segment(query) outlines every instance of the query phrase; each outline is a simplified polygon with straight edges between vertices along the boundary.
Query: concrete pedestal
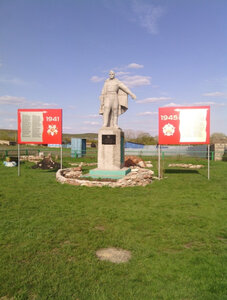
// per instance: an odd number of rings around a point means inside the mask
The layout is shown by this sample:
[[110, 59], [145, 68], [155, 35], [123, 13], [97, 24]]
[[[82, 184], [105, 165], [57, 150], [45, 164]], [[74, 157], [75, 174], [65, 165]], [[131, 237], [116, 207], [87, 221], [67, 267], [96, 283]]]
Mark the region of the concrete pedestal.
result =
[[124, 167], [124, 134], [122, 130], [118, 128], [108, 127], [104, 128], [99, 129], [98, 139], [98, 169], [107, 170], [118, 170]]
[[123, 131], [119, 128], [109, 127], [105, 127], [100, 129], [98, 136], [98, 168], [89, 171], [89, 176], [96, 178], [114, 178], [118, 179], [123, 177], [130, 172], [130, 168], [124, 168], [124, 135]]

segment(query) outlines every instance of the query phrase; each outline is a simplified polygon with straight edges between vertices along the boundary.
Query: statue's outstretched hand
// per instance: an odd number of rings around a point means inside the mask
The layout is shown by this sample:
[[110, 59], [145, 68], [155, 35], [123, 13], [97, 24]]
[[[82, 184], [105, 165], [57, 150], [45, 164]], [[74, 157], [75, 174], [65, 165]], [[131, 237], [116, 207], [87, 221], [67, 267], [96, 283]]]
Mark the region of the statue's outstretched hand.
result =
[[136, 99], [136, 95], [132, 93], [131, 95], [132, 99], [136, 100], [134, 99]]

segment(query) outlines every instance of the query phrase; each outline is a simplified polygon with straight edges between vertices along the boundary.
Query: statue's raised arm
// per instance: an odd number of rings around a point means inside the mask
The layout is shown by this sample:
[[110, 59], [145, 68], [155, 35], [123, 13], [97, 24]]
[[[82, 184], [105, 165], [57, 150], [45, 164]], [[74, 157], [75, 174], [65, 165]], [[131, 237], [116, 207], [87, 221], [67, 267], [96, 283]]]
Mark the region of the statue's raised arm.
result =
[[111, 70], [109, 73], [109, 78], [105, 81], [100, 98], [101, 104], [99, 113], [103, 115], [103, 127], [113, 127], [118, 128], [118, 115], [119, 115], [125, 112], [128, 108], [128, 95], [130, 95], [132, 99], [136, 99], [136, 95], [131, 92], [122, 82], [115, 78], [115, 73]]

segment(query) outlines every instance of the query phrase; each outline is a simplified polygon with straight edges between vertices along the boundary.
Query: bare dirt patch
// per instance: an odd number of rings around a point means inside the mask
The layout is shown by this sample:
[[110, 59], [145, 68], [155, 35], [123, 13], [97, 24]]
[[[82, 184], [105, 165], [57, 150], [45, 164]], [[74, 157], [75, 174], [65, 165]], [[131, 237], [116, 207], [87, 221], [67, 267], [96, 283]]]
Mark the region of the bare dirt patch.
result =
[[217, 239], [227, 244], [227, 239], [223, 237], [218, 236]]
[[131, 257], [131, 252], [129, 251], [117, 248], [104, 248], [96, 251], [96, 256], [101, 260], [109, 261], [115, 263], [123, 263], [128, 261]]
[[193, 243], [191, 242], [184, 244], [184, 247], [188, 249], [190, 249], [193, 245]]
[[100, 231], [105, 231], [105, 227], [100, 225], [101, 226], [97, 225], [99, 226], [95, 226], [95, 230], [96, 229]]

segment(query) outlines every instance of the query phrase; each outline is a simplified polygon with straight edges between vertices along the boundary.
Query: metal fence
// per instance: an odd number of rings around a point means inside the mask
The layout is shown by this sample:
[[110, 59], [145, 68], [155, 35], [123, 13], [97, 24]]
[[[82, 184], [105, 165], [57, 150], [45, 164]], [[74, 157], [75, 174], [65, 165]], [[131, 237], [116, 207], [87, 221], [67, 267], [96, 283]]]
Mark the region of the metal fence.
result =
[[[41, 148], [20, 148], [20, 156], [39, 156], [42, 152], [46, 157], [49, 153], [53, 156], [60, 156], [60, 148], [51, 148], [43, 147]], [[96, 158], [97, 156], [97, 150], [93, 148], [87, 148], [87, 150], [85, 151], [75, 151], [73, 158], [84, 157]], [[18, 155], [18, 150], [15, 146], [14, 148], [10, 147], [8, 148], [0, 149], [0, 159], [3, 159], [7, 157], [17, 157]], [[63, 157], [67, 157], [70, 158], [71, 156], [71, 149], [67, 149], [63, 148]]]
[[[165, 156], [166, 157], [186, 157], [203, 158], [207, 158], [208, 154], [207, 149], [206, 151], [198, 150], [193, 151], [189, 152], [182, 151], [178, 150], [178, 151], [173, 150], [169, 150], [161, 149], [161, 156], [163, 160]], [[139, 149], [125, 149], [125, 155], [130, 155], [144, 157], [157, 157], [158, 155], [158, 149], [153, 150]], [[210, 154], [210, 159], [213, 160], [214, 160], [214, 151], [211, 151]]]
[[[207, 159], [208, 153], [206, 144], [205, 147], [197, 146], [168, 146], [161, 147], [161, 158], [163, 159], [166, 157], [178, 157], [185, 158], [183, 157], [202, 158]], [[39, 156], [41, 151], [46, 157], [49, 153], [53, 156], [60, 156], [60, 148], [36, 147], [38, 148], [26, 147], [20, 147], [20, 155], [23, 156], [31, 156], [29, 155]], [[146, 146], [142, 149], [125, 148], [125, 155], [130, 155], [144, 157], [158, 157], [158, 147], [151, 145], [153, 146]], [[80, 157], [97, 159], [97, 148], [87, 148], [86, 152], [80, 151], [75, 151], [73, 157], [70, 149], [63, 148], [63, 158], [66, 157], [74, 159]], [[17, 147], [9, 147], [0, 149], [0, 159], [4, 159], [6, 157], [17, 157], [18, 153]], [[214, 161], [214, 151], [210, 151], [210, 159]]]

